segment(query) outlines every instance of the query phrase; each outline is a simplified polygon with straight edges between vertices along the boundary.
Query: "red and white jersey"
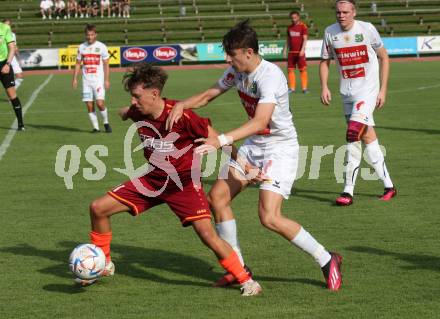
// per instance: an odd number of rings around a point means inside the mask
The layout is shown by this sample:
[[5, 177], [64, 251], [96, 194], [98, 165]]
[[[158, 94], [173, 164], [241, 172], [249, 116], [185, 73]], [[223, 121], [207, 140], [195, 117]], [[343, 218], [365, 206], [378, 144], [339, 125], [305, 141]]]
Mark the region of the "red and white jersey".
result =
[[379, 78], [379, 65], [376, 50], [383, 47], [383, 43], [375, 27], [370, 23], [355, 20], [351, 29], [347, 31], [343, 31], [338, 23], [336, 23], [326, 28], [324, 38], [321, 54], [321, 59], [335, 59], [340, 75], [340, 93], [344, 96], [354, 96], [374, 94], [378, 94], [380, 85]]
[[269, 103], [275, 104], [275, 108], [272, 115], [270, 122], [267, 128], [250, 138], [253, 143], [263, 147], [282, 141], [287, 141], [297, 144], [297, 135], [296, 130], [293, 124], [293, 118], [289, 106], [289, 101], [287, 81], [284, 74], [279, 67], [263, 59], [258, 66], [252, 73], [236, 72], [233, 67], [229, 67], [218, 82], [219, 86], [223, 89], [229, 89], [235, 86], [236, 87], [243, 106], [247, 113], [249, 118], [253, 118], [258, 104]]
[[85, 42], [79, 46], [77, 54], [77, 61], [82, 61], [83, 66], [82, 67], [83, 81], [97, 83], [104, 81], [104, 74], [103, 61], [108, 60], [109, 58], [109, 54], [106, 45], [98, 41], [96, 41], [92, 44]]

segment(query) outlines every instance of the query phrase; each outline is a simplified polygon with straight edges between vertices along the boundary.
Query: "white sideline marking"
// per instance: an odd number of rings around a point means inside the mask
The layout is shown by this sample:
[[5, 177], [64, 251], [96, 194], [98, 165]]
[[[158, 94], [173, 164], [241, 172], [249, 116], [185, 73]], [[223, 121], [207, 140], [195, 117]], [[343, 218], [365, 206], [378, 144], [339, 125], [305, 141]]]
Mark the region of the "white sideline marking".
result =
[[[16, 128], [18, 123], [16, 118], [11, 126], [9, 131], [0, 146], [0, 162], [6, 153], [14, 137], [17, 132]], [[22, 110], [23, 117], [28, 109], [33, 103], [42, 89], [48, 84], [53, 77], [53, 73], [46, 78], [46, 79], [32, 94], [30, 98]]]
[[440, 87], [440, 84], [435, 84], [433, 85], [427, 86], [423, 86], [415, 88], [406, 89], [396, 90], [389, 90], [388, 93], [395, 93], [412, 92], [425, 90], [429, 90], [435, 88]]

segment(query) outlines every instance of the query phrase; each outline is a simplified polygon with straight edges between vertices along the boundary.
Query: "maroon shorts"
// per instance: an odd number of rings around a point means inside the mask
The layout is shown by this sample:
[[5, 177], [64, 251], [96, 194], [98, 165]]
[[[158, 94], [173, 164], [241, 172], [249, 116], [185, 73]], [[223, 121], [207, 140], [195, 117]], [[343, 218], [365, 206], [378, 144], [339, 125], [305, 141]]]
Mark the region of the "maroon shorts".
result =
[[108, 192], [109, 195], [130, 208], [130, 213], [135, 216], [155, 206], [166, 203], [177, 216], [180, 220], [183, 226], [189, 226], [192, 221], [202, 219], [210, 219], [211, 215], [205, 193], [202, 188], [195, 186], [190, 178], [182, 180], [183, 188], [182, 190], [170, 180], [163, 190], [161, 189], [164, 184], [153, 179], [145, 176], [135, 181], [128, 181], [116, 187], [112, 190]]
[[305, 54], [304, 56], [299, 56], [299, 54], [297, 53], [293, 53], [289, 52], [288, 57], [288, 69], [296, 69], [296, 65], [300, 71], [306, 68], [307, 67]]

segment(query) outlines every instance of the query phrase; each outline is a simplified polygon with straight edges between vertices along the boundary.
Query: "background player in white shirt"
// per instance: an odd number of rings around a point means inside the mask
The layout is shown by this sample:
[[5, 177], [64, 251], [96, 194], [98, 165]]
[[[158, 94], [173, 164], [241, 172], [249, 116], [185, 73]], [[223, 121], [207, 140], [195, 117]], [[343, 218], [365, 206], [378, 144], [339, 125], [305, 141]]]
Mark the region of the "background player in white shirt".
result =
[[[12, 33], [14, 44], [15, 42], [15, 55], [11, 63], [11, 66], [13, 70], [15, 79], [15, 89], [18, 89], [19, 87], [22, 83], [24, 79], [23, 78], [23, 72], [20, 63], [19, 49], [18, 49], [16, 37], [15, 33]], [[3, 22], [4, 23], [12, 27], [12, 21], [9, 19], [4, 19]]]
[[[182, 115], [183, 109], [190, 108], [198, 108], [205, 105], [232, 87], [236, 87], [242, 103], [249, 117], [249, 121], [237, 128], [218, 137], [202, 139], [203, 144], [196, 149], [201, 154], [242, 139], [247, 138], [243, 145], [239, 148], [238, 155], [241, 159], [241, 164], [231, 161], [226, 179], [219, 178], [211, 188], [208, 199], [215, 216], [216, 227], [220, 236], [231, 245], [243, 261], [238, 242], [235, 221], [231, 206], [231, 200], [250, 184], [250, 175], [246, 176], [249, 167], [257, 168], [258, 174], [251, 181], [261, 182], [259, 197], [259, 217], [262, 224], [313, 256], [322, 269], [329, 289], [338, 290], [343, 282], [340, 267], [342, 257], [334, 253], [330, 253], [307, 232], [301, 225], [283, 216], [281, 210], [283, 199], [287, 199], [296, 176], [299, 149], [296, 133], [290, 113], [287, 81], [282, 71], [275, 65], [262, 59], [258, 53], [258, 36], [245, 20], [239, 23], [223, 37], [223, 46], [226, 53], [226, 60], [230, 65], [220, 80], [210, 88], [203, 92], [177, 103], [169, 117], [168, 126], [172, 126]], [[220, 286], [230, 285], [233, 281], [231, 274], [226, 274], [216, 284]]]
[[[370, 23], [355, 20], [356, 9], [354, 0], [337, 0], [336, 5], [336, 17], [338, 22], [326, 28], [323, 42], [320, 67], [320, 77], [322, 89], [321, 100], [323, 104], [329, 105], [331, 100], [331, 94], [327, 84], [328, 80], [330, 60], [335, 59], [340, 75], [340, 92], [342, 96], [347, 125], [347, 143], [345, 185], [343, 192], [336, 200], [336, 205], [347, 206], [353, 204], [353, 194], [356, 179], [362, 157], [362, 141], [366, 146], [366, 154], [371, 164], [384, 184], [384, 195], [379, 199], [387, 201], [394, 197], [397, 192], [391, 180], [384, 161], [384, 156], [380, 148], [374, 126], [373, 112], [375, 108], [382, 108], [385, 102], [389, 73], [389, 57], [381, 39], [375, 27]], [[380, 62], [380, 74], [379, 67], [378, 57]]]
[[111, 128], [108, 121], [108, 114], [104, 103], [105, 97], [105, 90], [110, 87], [109, 74], [109, 55], [107, 47], [103, 43], [96, 40], [97, 38], [96, 26], [92, 25], [87, 25], [85, 29], [86, 41], [78, 47], [77, 60], [73, 77], [72, 86], [75, 90], [77, 87], [77, 77], [82, 66], [83, 101], [85, 102], [88, 110], [89, 117], [93, 127], [93, 132], [99, 132], [99, 126], [97, 117], [95, 112], [94, 101], [96, 101], [96, 105], [99, 109], [101, 114], [106, 132], [111, 133]]

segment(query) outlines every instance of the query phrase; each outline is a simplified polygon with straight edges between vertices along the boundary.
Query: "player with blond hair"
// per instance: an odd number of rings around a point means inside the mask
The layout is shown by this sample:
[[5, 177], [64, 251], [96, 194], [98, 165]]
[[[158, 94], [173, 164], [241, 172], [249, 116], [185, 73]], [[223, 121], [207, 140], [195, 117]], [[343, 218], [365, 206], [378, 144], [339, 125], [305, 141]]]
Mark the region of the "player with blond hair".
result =
[[356, 4], [354, 0], [339, 0], [335, 3], [337, 23], [326, 28], [322, 48], [320, 68], [321, 92], [321, 100], [324, 105], [329, 105], [331, 101], [331, 93], [328, 87], [329, 68], [331, 59], [335, 59], [340, 77], [340, 93], [342, 97], [344, 111], [347, 122], [346, 138], [347, 142], [345, 181], [344, 190], [336, 200], [336, 205], [347, 206], [353, 203], [354, 188], [362, 157], [362, 143], [364, 143], [367, 157], [384, 185], [384, 192], [380, 199], [384, 201], [388, 201], [398, 194], [390, 177], [380, 145], [374, 128], [375, 124], [373, 113], [376, 108], [381, 109], [385, 104], [389, 74], [389, 57], [379, 34], [376, 29], [371, 23], [355, 20], [356, 14]]

